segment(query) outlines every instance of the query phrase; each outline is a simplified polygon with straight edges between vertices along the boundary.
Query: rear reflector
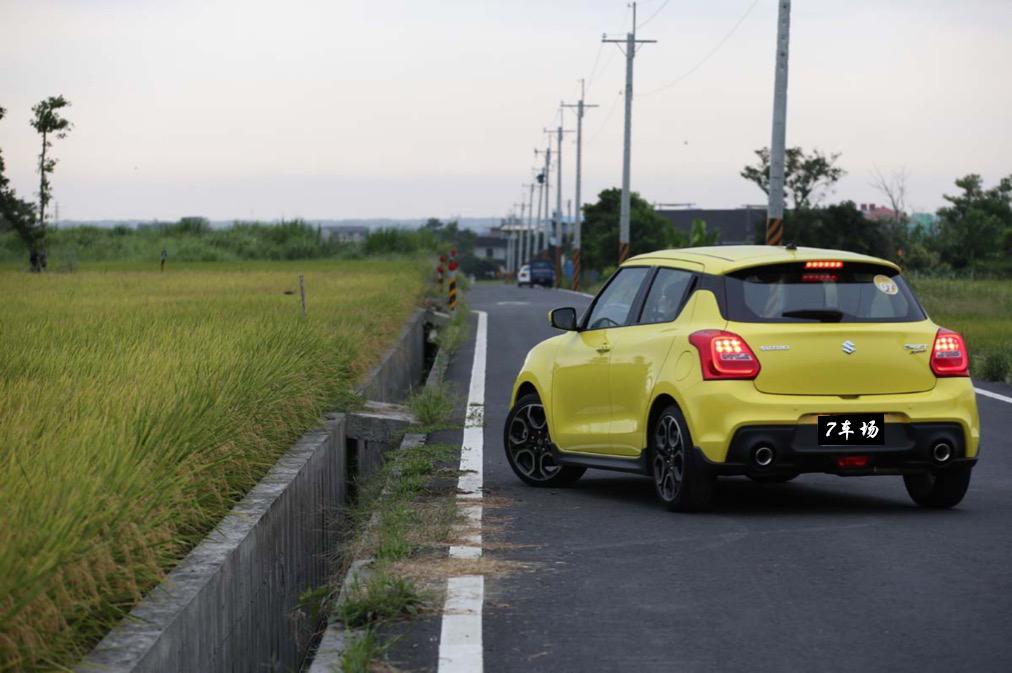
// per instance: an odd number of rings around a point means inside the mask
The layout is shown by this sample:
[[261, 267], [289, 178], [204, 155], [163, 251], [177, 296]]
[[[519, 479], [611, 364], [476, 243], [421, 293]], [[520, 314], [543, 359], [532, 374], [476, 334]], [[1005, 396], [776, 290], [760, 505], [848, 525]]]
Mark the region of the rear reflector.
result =
[[805, 269], [839, 269], [843, 267], [843, 262], [839, 260], [810, 260], [805, 263]]
[[837, 467], [841, 469], [854, 468], [862, 468], [866, 467], [869, 461], [869, 457], [866, 455], [852, 455], [850, 456], [839, 456], [836, 460]]
[[940, 328], [937, 333], [932, 350], [930, 363], [932, 370], [937, 377], [964, 377], [969, 375], [968, 366], [968, 355], [964, 341], [961, 335], [951, 330]]
[[737, 379], [754, 379], [760, 371], [760, 365], [754, 353], [745, 341], [737, 334], [720, 330], [703, 330], [690, 334], [689, 340], [699, 351], [702, 373], [704, 380]]

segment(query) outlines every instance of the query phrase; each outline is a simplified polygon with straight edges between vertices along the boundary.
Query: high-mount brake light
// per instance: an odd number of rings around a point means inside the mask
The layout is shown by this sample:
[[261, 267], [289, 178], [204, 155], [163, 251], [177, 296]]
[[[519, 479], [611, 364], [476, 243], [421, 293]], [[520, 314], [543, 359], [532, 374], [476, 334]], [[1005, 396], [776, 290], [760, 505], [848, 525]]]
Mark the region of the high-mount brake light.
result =
[[699, 352], [702, 372], [704, 380], [753, 379], [759, 374], [760, 365], [754, 353], [742, 337], [736, 334], [721, 330], [702, 330], [691, 334], [688, 339]]
[[839, 260], [810, 260], [805, 263], [805, 269], [841, 269], [843, 266], [843, 262]]
[[937, 377], [962, 377], [969, 376], [969, 364], [968, 353], [963, 338], [959, 333], [941, 327], [936, 334], [931, 354], [930, 364], [932, 370]]
[[802, 282], [836, 282], [838, 278], [837, 274], [827, 273], [805, 273], [801, 275]]

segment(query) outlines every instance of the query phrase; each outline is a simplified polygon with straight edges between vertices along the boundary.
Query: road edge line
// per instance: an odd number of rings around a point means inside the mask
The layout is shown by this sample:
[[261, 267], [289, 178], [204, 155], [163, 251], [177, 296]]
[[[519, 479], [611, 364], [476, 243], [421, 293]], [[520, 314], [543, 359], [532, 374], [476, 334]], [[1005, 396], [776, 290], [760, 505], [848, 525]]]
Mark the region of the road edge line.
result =
[[[470, 534], [465, 538], [469, 544], [452, 546], [449, 551], [450, 558], [476, 559], [482, 556], [481, 526], [483, 511], [482, 503], [485, 383], [487, 356], [487, 312], [474, 311], [478, 319], [462, 442], [458, 486], [458, 506], [466, 515]], [[483, 667], [482, 615], [484, 598], [484, 577], [479, 575], [448, 577], [441, 626], [437, 669], [438, 673], [482, 673]]]
[[974, 386], [974, 391], [978, 394], [1007, 403], [1012, 404], [1012, 397], [1007, 396], [996, 393], [983, 389]]

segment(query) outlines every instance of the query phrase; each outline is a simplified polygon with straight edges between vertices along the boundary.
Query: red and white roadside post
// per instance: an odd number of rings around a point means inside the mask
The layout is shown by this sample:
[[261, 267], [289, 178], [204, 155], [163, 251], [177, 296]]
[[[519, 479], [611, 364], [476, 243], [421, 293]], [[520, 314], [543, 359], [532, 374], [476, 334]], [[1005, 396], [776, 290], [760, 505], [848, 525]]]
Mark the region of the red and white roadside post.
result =
[[448, 277], [448, 310], [452, 312], [456, 310], [457, 300], [456, 273], [458, 266], [456, 258], [456, 250], [452, 248], [448, 265], [449, 274]]

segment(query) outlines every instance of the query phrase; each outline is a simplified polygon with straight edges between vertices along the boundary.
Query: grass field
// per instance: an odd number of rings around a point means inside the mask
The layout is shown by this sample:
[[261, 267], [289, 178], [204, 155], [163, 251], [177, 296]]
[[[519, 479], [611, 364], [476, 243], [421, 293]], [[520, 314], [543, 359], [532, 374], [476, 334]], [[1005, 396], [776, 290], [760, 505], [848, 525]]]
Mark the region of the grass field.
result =
[[[174, 265], [164, 274], [129, 265], [83, 266], [77, 273], [32, 275], [0, 267], [0, 670], [50, 670], [71, 664], [111, 626], [253, 486], [284, 450], [324, 412], [348, 396], [351, 387], [393, 340], [423, 291], [423, 271], [417, 262], [387, 260]], [[309, 319], [300, 317], [297, 276], [305, 272]]]
[[909, 278], [910, 282], [923, 306], [935, 323], [960, 332], [966, 340], [971, 357], [971, 370], [974, 377], [989, 380], [1007, 381], [1012, 374], [1012, 280], [960, 280], [925, 278]]

